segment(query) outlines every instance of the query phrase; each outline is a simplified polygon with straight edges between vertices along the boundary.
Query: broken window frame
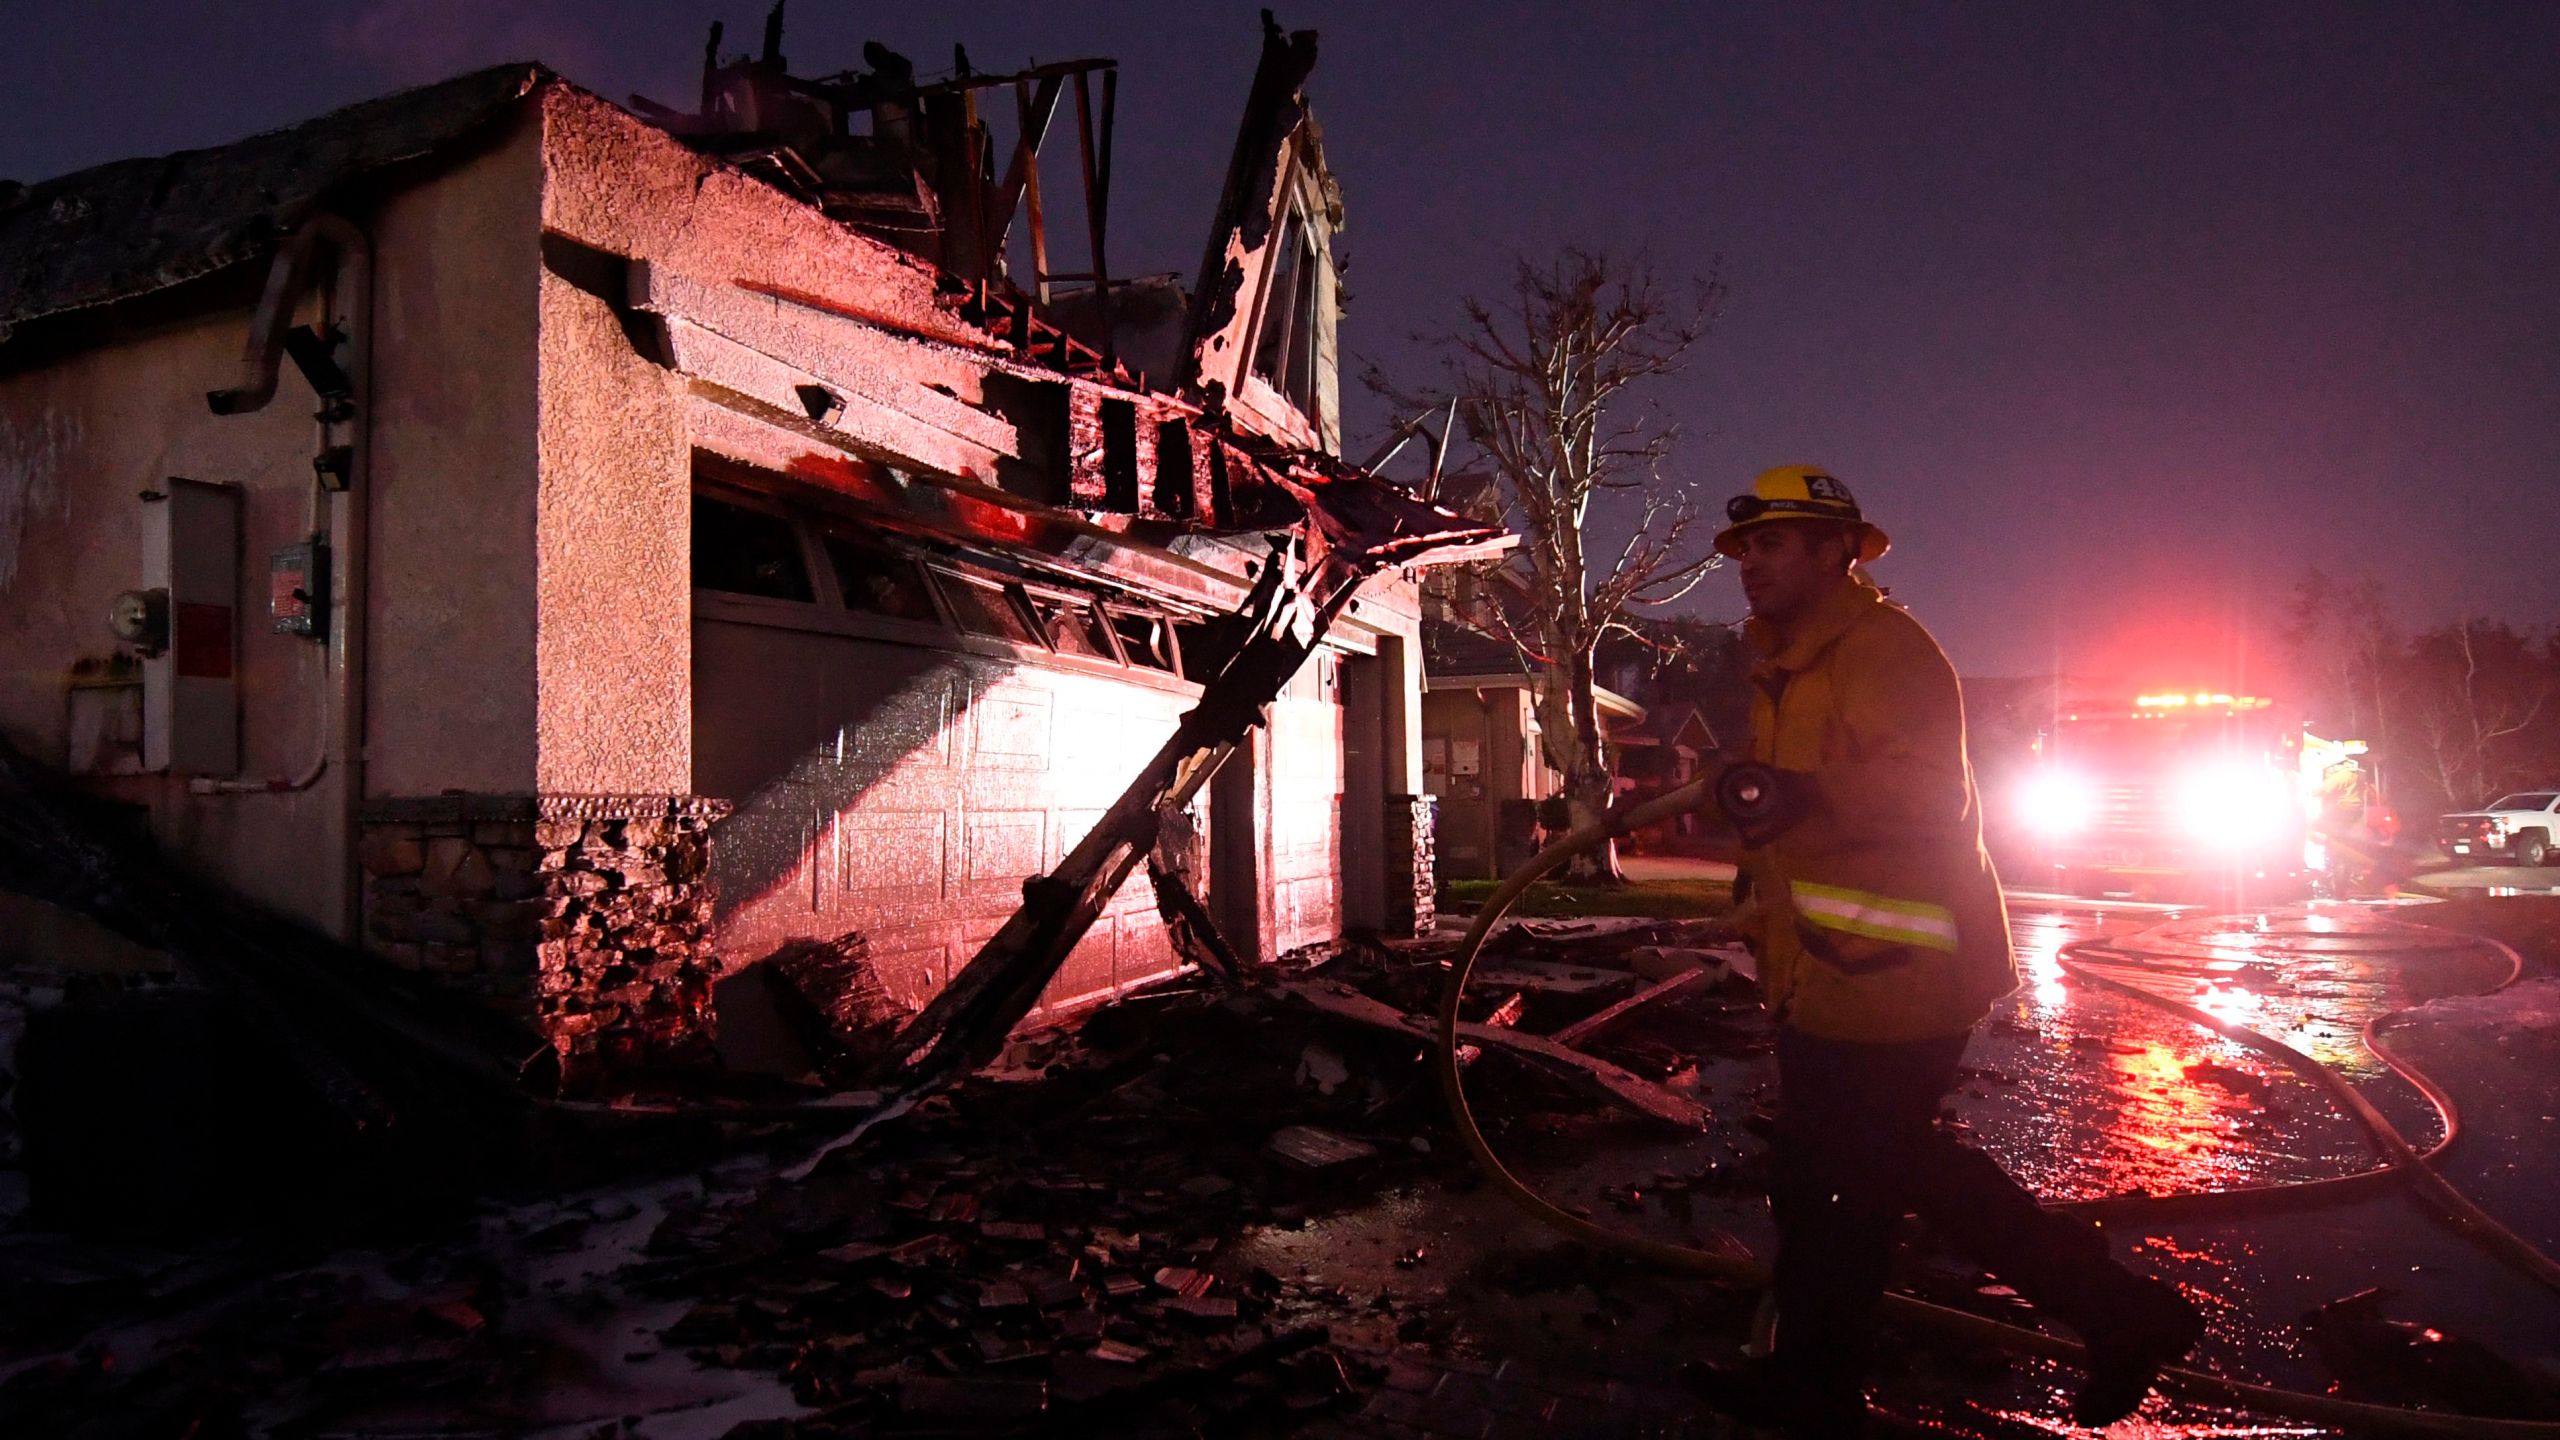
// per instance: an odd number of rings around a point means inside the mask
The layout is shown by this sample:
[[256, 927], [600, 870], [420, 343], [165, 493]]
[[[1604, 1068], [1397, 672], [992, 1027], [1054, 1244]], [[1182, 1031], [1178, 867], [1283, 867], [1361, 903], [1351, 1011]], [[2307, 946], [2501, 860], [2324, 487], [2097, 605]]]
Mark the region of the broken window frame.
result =
[[[1123, 682], [1195, 692], [1199, 688], [1179, 671], [1129, 659], [1118, 629], [1119, 616], [1142, 616], [1162, 623], [1170, 638], [1174, 626], [1199, 619], [1188, 610], [1138, 593], [1093, 589], [1036, 579], [1004, 560], [914, 540], [789, 494], [771, 492], [697, 467], [691, 495], [781, 521], [791, 526], [814, 600], [804, 601], [693, 587], [693, 612], [698, 618], [948, 650], [1073, 669]], [[910, 619], [848, 605], [829, 540], [887, 557], [920, 579], [932, 608], [932, 619]], [[996, 596], [1021, 625], [1023, 638], [986, 633], [964, 623], [955, 585]], [[1059, 647], [1043, 606], [1071, 606], [1088, 618], [1087, 640], [1100, 636], [1112, 647], [1107, 655]], [[1167, 643], [1179, 655], [1178, 640]]]
[[[953, 618], [957, 632], [961, 637], [1045, 656], [1054, 652], [1039, 616], [1018, 583], [941, 558], [927, 567], [928, 576], [941, 592], [945, 609]], [[982, 629], [971, 622], [978, 612], [972, 605], [963, 603], [964, 596], [984, 603], [989, 616], [1011, 616], [1017, 629]]]
[[[1183, 678], [1191, 678], [1184, 669], [1176, 629], [1177, 616], [1169, 612], [1106, 603], [1103, 608], [1107, 623], [1129, 665], [1135, 668]], [[1152, 627], [1153, 634], [1145, 644], [1133, 643], [1128, 632], [1121, 627], [1126, 623], [1142, 623]]]
[[[697, 470], [692, 491], [697, 497], [779, 518], [791, 525], [816, 599], [798, 601], [692, 586], [692, 610], [697, 619], [947, 648], [964, 636], [926, 571], [927, 560], [909, 547], [848, 517], [814, 509], [789, 498]], [[842, 579], [824, 542], [833, 535], [867, 549], [884, 552], [917, 568], [933, 611], [931, 619], [908, 619], [856, 608], [842, 602]]]
[[[1117, 667], [1133, 664], [1124, 657], [1116, 629], [1104, 616], [1099, 601], [1089, 594], [1042, 586], [1024, 586], [1025, 593], [1052, 649], [1062, 657], [1102, 662]], [[1059, 616], [1068, 616], [1082, 625], [1081, 648], [1073, 649], [1061, 641]]]
[[1280, 400], [1296, 409], [1313, 431], [1323, 432], [1322, 389], [1315, 372], [1315, 343], [1331, 257], [1310, 214], [1303, 173], [1294, 173], [1281, 203], [1276, 234], [1266, 266], [1252, 341], [1247, 348], [1245, 372]]
[[[690, 588], [697, 595], [712, 595], [728, 602], [757, 606], [787, 607], [791, 611], [802, 613], [825, 609], [826, 593], [819, 580], [822, 570], [814, 564], [806, 529], [786, 507], [765, 496], [727, 486], [696, 481], [688, 498], [688, 575]], [[803, 598], [704, 584], [699, 557], [703, 541], [698, 507], [705, 502], [773, 520], [788, 530], [807, 596]]]
[[[864, 534], [851, 524], [838, 519], [824, 518], [803, 528], [810, 529], [838, 605], [848, 617], [929, 631], [940, 637], [958, 629], [945, 600], [921, 558], [875, 534]], [[838, 562], [837, 546], [875, 555], [904, 571], [928, 612], [923, 616], [904, 616], [858, 606], [851, 602], [847, 570]]]

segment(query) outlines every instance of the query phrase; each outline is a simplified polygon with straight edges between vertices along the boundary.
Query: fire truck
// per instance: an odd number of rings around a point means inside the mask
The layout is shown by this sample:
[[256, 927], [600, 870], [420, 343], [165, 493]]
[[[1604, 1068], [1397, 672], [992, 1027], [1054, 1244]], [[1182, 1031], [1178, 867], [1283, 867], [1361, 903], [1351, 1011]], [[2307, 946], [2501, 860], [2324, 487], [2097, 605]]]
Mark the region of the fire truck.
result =
[[2167, 902], [2278, 903], [2307, 894], [2320, 854], [2314, 829], [2341, 758], [2363, 747], [2309, 737], [2302, 722], [2265, 697], [2200, 691], [2140, 694], [2129, 700], [2092, 700], [2063, 706], [2037, 745], [2037, 757], [2017, 801], [2056, 890], [2088, 897], [2117, 894]]

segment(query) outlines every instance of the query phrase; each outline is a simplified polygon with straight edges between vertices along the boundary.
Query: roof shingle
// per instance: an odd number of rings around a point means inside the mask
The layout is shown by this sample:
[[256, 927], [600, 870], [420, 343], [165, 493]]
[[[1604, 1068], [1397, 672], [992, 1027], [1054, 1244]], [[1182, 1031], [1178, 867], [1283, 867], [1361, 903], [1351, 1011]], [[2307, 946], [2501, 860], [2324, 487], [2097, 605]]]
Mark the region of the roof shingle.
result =
[[142, 296], [261, 258], [344, 185], [398, 164], [429, 157], [474, 135], [532, 93], [550, 74], [533, 63], [514, 62], [353, 105], [302, 123], [215, 147], [108, 163], [21, 188], [0, 186], [0, 337], [29, 320]]

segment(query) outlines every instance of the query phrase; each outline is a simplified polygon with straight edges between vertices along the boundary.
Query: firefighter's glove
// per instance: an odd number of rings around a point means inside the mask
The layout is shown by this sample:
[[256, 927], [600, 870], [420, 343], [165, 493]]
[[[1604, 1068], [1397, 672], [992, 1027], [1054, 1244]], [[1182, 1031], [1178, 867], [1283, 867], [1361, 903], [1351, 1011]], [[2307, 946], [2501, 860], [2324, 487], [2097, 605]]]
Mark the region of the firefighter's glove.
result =
[[1713, 792], [1716, 806], [1734, 827], [1747, 847], [1758, 848], [1768, 845], [1799, 823], [1812, 811], [1818, 793], [1810, 776], [1800, 772], [1788, 771], [1757, 762], [1746, 761], [1729, 765], [1718, 775]]

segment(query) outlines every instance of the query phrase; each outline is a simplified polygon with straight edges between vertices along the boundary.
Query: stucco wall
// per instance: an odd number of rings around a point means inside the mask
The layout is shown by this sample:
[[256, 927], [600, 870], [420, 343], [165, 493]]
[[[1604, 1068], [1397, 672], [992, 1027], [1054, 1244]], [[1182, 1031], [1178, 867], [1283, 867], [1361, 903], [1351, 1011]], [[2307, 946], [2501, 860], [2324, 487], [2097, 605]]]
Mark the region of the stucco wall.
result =
[[373, 225], [377, 251], [367, 791], [372, 795], [431, 795], [446, 790], [520, 794], [535, 789], [535, 534], [538, 131], [526, 123], [497, 148], [434, 182], [393, 196]]
[[[284, 400], [258, 414], [221, 419], [209, 413], [203, 393], [235, 383], [249, 313], [244, 309], [161, 326], [0, 377], [0, 722], [11, 741], [46, 764], [66, 764], [71, 672], [79, 660], [103, 661], [119, 652], [107, 622], [112, 596], [143, 584], [143, 535], [157, 508], [139, 498], [174, 475], [241, 486], [244, 581], [236, 645], [243, 772], [290, 775], [307, 767], [320, 741], [319, 691], [326, 672], [322, 646], [269, 632], [264, 600], [266, 556], [312, 531], [310, 392], [289, 375]], [[334, 918], [331, 875], [308, 861], [336, 810], [333, 789], [284, 796], [190, 797], [183, 777], [134, 775], [95, 782], [101, 793], [149, 808], [155, 833], [181, 856], [260, 901], [319, 918]]]
[[537, 505], [536, 787], [547, 793], [675, 793], [691, 786], [689, 559], [690, 450], [678, 401], [666, 372], [635, 350], [611, 306], [546, 270], [540, 274], [539, 484]]
[[[371, 235], [373, 278], [369, 735], [374, 793], [526, 789], [531, 783], [532, 270], [536, 155], [529, 130], [355, 218]], [[260, 781], [304, 775], [322, 754], [330, 650], [307, 639], [272, 633], [266, 598], [270, 554], [329, 528], [330, 505], [314, 501], [315, 397], [289, 365], [269, 406], [247, 415], [214, 416], [204, 393], [235, 384], [252, 313], [246, 304], [140, 329], [0, 376], [0, 726], [38, 758], [64, 763], [70, 668], [116, 651], [105, 620], [110, 597], [142, 583], [143, 492], [172, 474], [243, 487], [238, 646], [242, 777]], [[184, 778], [138, 775], [94, 780], [99, 792], [149, 807], [157, 837], [174, 852], [245, 896], [332, 928], [344, 918], [344, 768], [299, 791], [192, 795]], [[317, 291], [301, 299], [297, 321], [321, 316]]]

